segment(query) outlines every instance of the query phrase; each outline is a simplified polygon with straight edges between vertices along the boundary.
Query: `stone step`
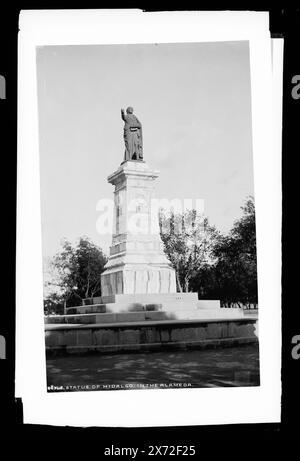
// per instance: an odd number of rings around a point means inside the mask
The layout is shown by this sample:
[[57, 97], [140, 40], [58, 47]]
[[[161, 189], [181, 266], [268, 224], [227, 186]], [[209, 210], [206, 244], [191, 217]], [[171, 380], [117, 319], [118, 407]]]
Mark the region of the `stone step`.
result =
[[156, 303], [157, 304], [127, 303], [109, 303], [105, 304], [97, 304], [81, 306], [72, 307], [67, 309], [67, 314], [77, 314], [100, 313], [111, 313], [132, 312], [155, 311], [162, 310], [162, 304]]
[[182, 310], [166, 311], [153, 311], [131, 312], [109, 313], [96, 313], [74, 314], [55, 316], [49, 316], [45, 317], [45, 323], [48, 324], [63, 323], [78, 324], [94, 324], [122, 322], [140, 322], [150, 320], [154, 320], [158, 321], [165, 320], [174, 320], [203, 319], [201, 320], [209, 319], [226, 318], [230, 319], [243, 318], [243, 313], [236, 309], [180, 309]]
[[220, 302], [212, 300], [191, 301], [181, 300], [174, 300], [172, 301], [165, 301], [161, 303], [139, 303], [137, 302], [133, 303], [123, 302], [100, 304], [95, 304], [72, 307], [67, 309], [67, 314], [78, 314], [101, 313], [111, 313], [132, 312], [155, 311], [159, 311], [163, 310], [168, 311], [177, 311], [189, 309], [220, 309]]
[[166, 302], [181, 301], [185, 301], [198, 302], [198, 293], [175, 293], [153, 293], [119, 294], [109, 295], [101, 297], [87, 298], [83, 300], [83, 305], [99, 304], [118, 303], [139, 303], [146, 304]]
[[198, 300], [196, 304], [197, 306], [197, 308], [202, 309], [202, 308], [207, 309], [214, 309], [221, 308], [220, 301], [221, 300]]

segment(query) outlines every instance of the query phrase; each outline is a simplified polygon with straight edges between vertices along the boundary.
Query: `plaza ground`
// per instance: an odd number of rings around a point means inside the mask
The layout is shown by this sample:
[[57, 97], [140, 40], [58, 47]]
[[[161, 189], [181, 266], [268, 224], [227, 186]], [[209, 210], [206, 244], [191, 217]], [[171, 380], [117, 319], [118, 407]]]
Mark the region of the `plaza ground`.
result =
[[125, 385], [130, 386], [159, 384], [174, 385], [184, 383], [192, 387], [221, 387], [244, 386], [259, 386], [259, 352], [257, 343], [240, 346], [200, 350], [178, 351], [167, 351], [140, 353], [106, 354], [73, 355], [52, 357], [47, 359], [47, 386], [82, 386]]

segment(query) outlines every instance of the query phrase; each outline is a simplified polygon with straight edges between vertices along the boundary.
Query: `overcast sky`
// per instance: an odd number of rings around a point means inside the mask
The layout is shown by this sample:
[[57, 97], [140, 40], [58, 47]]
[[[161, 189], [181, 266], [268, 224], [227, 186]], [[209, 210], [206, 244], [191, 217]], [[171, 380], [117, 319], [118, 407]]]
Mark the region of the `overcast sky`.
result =
[[117, 169], [124, 157], [123, 130], [120, 109], [131, 105], [143, 126], [144, 158], [150, 167], [161, 171], [156, 183], [156, 198], [199, 198], [205, 200], [205, 213], [219, 230], [227, 232], [241, 213], [240, 208], [248, 194], [253, 194], [253, 162], [252, 157], [250, 71], [248, 42], [218, 42], [217, 43], [187, 44], [70, 46], [46, 46], [37, 48], [41, 189], [41, 207], [44, 256], [51, 256], [58, 250], [63, 237], [73, 241], [85, 234], [107, 252], [111, 237], [98, 235], [96, 224], [99, 213], [95, 207], [100, 198], [113, 198], [113, 186], [107, 183], [106, 177]]

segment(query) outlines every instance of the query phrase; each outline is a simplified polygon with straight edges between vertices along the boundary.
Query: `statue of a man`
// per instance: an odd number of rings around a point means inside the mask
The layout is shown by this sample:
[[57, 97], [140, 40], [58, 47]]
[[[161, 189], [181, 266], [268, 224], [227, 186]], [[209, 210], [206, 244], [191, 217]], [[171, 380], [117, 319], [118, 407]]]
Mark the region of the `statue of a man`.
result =
[[142, 126], [137, 117], [133, 113], [133, 108], [129, 106], [126, 110], [126, 116], [124, 109], [121, 109], [121, 116], [125, 124], [124, 129], [125, 152], [124, 161], [129, 160], [143, 160], [142, 132]]

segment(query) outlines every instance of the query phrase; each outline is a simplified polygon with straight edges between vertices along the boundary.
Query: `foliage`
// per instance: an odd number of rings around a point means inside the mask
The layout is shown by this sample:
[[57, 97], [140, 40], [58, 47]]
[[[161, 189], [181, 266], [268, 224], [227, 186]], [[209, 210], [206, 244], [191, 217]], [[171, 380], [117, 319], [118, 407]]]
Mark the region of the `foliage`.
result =
[[243, 212], [243, 216], [235, 222], [229, 235], [220, 239], [217, 243], [214, 249], [214, 253], [217, 259], [217, 263], [215, 267], [216, 275], [219, 279], [222, 289], [223, 299], [226, 304], [237, 303], [241, 303], [246, 305], [252, 303], [257, 303], [257, 273], [256, 240], [255, 211], [253, 198], [250, 197], [242, 208]]
[[49, 315], [56, 314], [62, 315], [64, 312], [64, 300], [62, 296], [57, 293], [53, 292], [49, 294], [48, 295], [44, 301], [44, 311], [45, 315]]
[[94, 244], [86, 237], [81, 237], [76, 245], [72, 245], [69, 241], [65, 240], [63, 242], [61, 251], [55, 255], [51, 262], [52, 281], [47, 284], [55, 289], [46, 298], [46, 305], [50, 306], [55, 303], [69, 305], [69, 306], [81, 304], [82, 299], [95, 296], [101, 296], [100, 274], [103, 272], [107, 259], [100, 248]]
[[202, 215], [197, 214], [196, 210], [189, 210], [181, 214], [176, 214], [172, 211], [167, 215], [161, 210], [159, 216], [160, 233], [164, 246], [165, 251], [176, 272], [177, 287], [179, 291], [184, 291], [188, 292], [191, 278], [194, 277], [201, 268], [210, 261], [213, 241], [216, 238], [217, 232], [215, 228], [210, 226], [207, 218]]
[[255, 207], [253, 198], [249, 197], [241, 208], [243, 212], [242, 218], [234, 222], [232, 229], [227, 235], [223, 235], [213, 227], [209, 225], [207, 218], [197, 215], [195, 210], [176, 215], [172, 213], [167, 216], [162, 210], [160, 214], [160, 230], [166, 253], [176, 271], [177, 284], [179, 291], [194, 291], [198, 292], [200, 299], [220, 299], [223, 306], [257, 304], [257, 273], [256, 252]]
[[257, 304], [257, 273], [256, 250], [255, 215], [255, 209], [253, 197], [249, 197], [244, 206], [242, 206], [243, 216], [235, 222], [229, 234], [226, 236], [219, 234], [215, 240], [212, 252], [216, 261], [210, 266], [203, 266], [198, 272], [191, 283], [192, 289], [199, 292], [200, 297], [210, 299], [221, 299], [222, 304], [229, 307], [234, 304], [241, 305]]

